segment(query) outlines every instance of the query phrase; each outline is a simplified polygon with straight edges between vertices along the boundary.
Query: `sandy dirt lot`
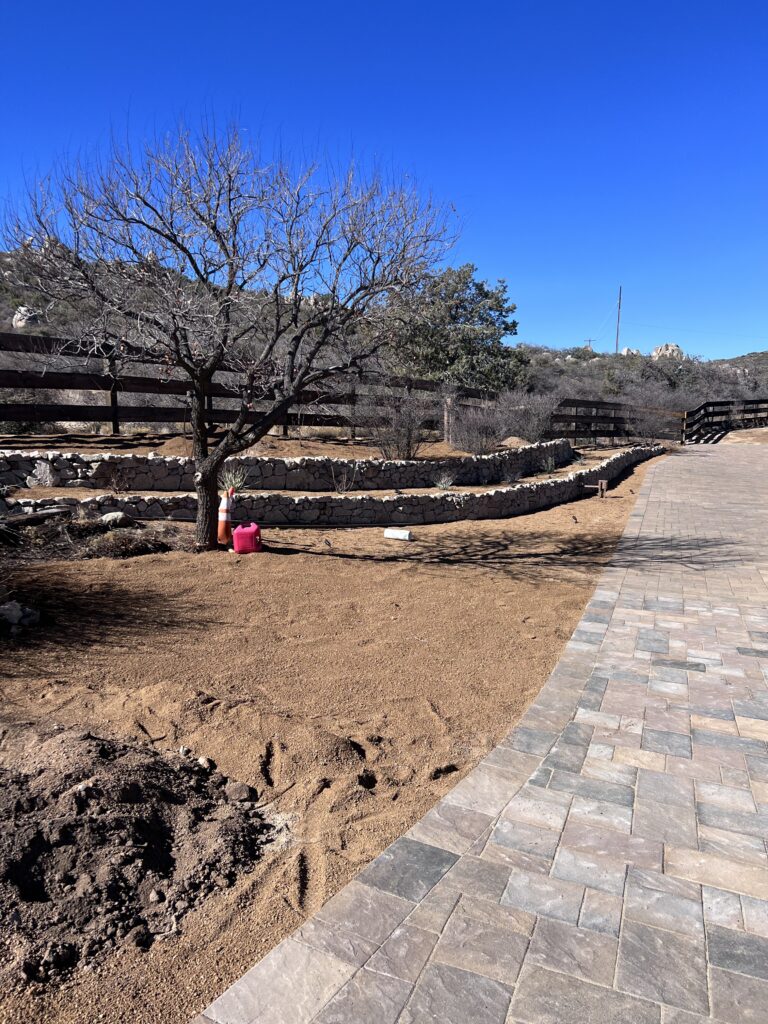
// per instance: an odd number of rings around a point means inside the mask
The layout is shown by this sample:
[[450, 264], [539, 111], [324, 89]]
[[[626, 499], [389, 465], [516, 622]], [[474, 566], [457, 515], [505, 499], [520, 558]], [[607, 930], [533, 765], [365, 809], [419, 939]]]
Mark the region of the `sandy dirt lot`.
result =
[[768, 428], [754, 428], [749, 429], [733, 431], [726, 435], [720, 443], [731, 444], [737, 443], [760, 444], [764, 444], [768, 443]]
[[[0, 1007], [3, 1024], [183, 1024], [316, 909], [383, 848], [412, 824], [506, 733], [545, 682], [625, 524], [648, 462], [615, 487], [605, 500], [594, 498], [512, 520], [421, 527], [412, 545], [383, 541], [381, 530], [266, 530], [269, 551], [260, 556], [172, 553], [119, 561], [60, 562], [28, 565], [14, 584], [23, 598], [43, 609], [49, 623], [9, 648], [3, 659], [2, 702], [8, 726], [71, 726], [117, 740], [137, 740], [167, 751], [183, 745], [216, 761], [222, 773], [255, 787], [265, 812], [286, 825], [287, 842], [270, 845], [253, 871], [224, 892], [214, 894], [186, 917], [181, 932], [143, 952], [131, 947], [116, 952], [95, 972], [80, 971], [68, 985], [41, 993], [23, 988], [4, 993]], [[0, 743], [0, 767], [9, 755], [6, 743]]]
[[[102, 452], [120, 454], [146, 454], [152, 451], [159, 455], [192, 457], [191, 440], [186, 436], [146, 432], [124, 433], [118, 437], [94, 434], [0, 435], [0, 448], [35, 450], [54, 450], [66, 452]], [[243, 454], [292, 458], [315, 456], [342, 458], [380, 458], [378, 450], [370, 443], [331, 436], [321, 438], [292, 436], [285, 438], [278, 434], [265, 436]], [[424, 445], [418, 457], [429, 458], [469, 454], [440, 441]]]
[[[192, 457], [191, 443], [188, 437], [159, 433], [139, 432], [118, 436], [89, 434], [11, 435], [0, 435], [0, 449], [51, 450], [66, 452], [98, 452], [120, 454], [147, 454], [152, 451], [159, 455]], [[318, 456], [340, 458], [381, 458], [380, 453], [373, 443], [363, 440], [352, 441], [341, 437], [308, 437], [267, 435], [244, 453], [248, 455], [293, 458]], [[469, 453], [440, 441], [426, 443], [418, 454], [417, 458], [438, 458], [469, 455]], [[518, 446], [528, 443], [522, 439], [513, 437], [506, 439], [505, 445]], [[610, 449], [599, 447], [598, 454]]]

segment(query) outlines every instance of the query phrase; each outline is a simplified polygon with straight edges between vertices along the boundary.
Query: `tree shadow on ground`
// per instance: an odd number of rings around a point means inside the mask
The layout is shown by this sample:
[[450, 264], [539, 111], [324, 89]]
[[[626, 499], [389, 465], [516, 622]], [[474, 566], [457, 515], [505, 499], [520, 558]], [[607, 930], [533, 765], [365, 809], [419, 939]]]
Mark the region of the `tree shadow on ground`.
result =
[[123, 586], [113, 581], [86, 582], [75, 572], [58, 572], [53, 566], [3, 566], [3, 583], [12, 598], [40, 613], [40, 624], [23, 629], [17, 636], [0, 637], [9, 654], [15, 649], [29, 652], [54, 646], [59, 650], [84, 649], [106, 640], [117, 645], [134, 643], [143, 636], [152, 636], [154, 643], [161, 644], [166, 631], [188, 628], [191, 621], [204, 630], [208, 623], [200, 621], [201, 607], [193, 607], [191, 601], [176, 595], [171, 603], [166, 593], [154, 592], [151, 588]]
[[[732, 566], [741, 563], [742, 555], [728, 541], [659, 537], [647, 537], [619, 544], [615, 536], [571, 536], [542, 532], [517, 534], [512, 530], [503, 534], [472, 533], [470, 524], [460, 536], [441, 535], [411, 542], [396, 552], [347, 551], [334, 547], [332, 539], [323, 549], [313, 548], [312, 555], [356, 562], [388, 563], [431, 569], [469, 568], [529, 582], [552, 578], [562, 573], [581, 575], [599, 568], [607, 563], [635, 568], [681, 565], [694, 569]], [[280, 554], [308, 554], [305, 548], [270, 543], [267, 550]]]

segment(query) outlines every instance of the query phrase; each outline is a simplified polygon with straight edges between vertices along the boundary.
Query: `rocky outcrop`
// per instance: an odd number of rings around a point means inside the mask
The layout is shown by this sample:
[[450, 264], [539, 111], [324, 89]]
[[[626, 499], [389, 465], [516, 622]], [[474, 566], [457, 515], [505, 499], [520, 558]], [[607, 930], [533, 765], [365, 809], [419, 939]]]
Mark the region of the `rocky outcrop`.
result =
[[651, 360], [658, 360], [664, 358], [668, 358], [680, 361], [684, 361], [687, 357], [681, 347], [674, 343], [665, 343], [653, 349], [651, 356]]
[[23, 329], [38, 324], [41, 318], [41, 312], [25, 305], [18, 307], [13, 316], [12, 321], [12, 325], [14, 329]]

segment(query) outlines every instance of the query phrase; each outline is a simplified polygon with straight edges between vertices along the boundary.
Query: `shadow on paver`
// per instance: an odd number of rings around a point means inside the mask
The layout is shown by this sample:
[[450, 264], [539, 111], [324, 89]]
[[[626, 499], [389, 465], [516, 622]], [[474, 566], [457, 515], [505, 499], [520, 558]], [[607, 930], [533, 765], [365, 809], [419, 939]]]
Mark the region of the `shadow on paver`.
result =
[[[527, 533], [522, 537], [511, 530], [501, 535], [463, 534], [458, 537], [423, 538], [396, 552], [388, 553], [340, 551], [330, 547], [312, 552], [319, 556], [353, 561], [402, 564], [429, 567], [454, 566], [479, 568], [515, 579], [532, 580], [545, 576], [551, 578], [553, 569], [587, 570], [606, 563], [613, 556], [615, 565], [626, 566], [685, 564], [687, 568], [726, 567], [741, 561], [742, 554], [730, 541], [715, 539], [705, 542], [695, 539], [663, 537], [638, 539], [634, 543], [617, 546], [615, 537], [566, 537], [548, 533]], [[269, 542], [269, 551], [282, 554], [306, 554], [306, 549]]]

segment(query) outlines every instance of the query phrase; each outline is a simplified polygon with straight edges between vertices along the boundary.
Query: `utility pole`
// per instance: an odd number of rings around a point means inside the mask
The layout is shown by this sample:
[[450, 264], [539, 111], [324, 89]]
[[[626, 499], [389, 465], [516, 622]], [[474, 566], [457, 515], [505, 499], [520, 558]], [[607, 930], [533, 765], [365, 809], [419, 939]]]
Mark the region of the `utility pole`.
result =
[[616, 336], [615, 351], [617, 355], [619, 352], [619, 345], [620, 323], [622, 296], [622, 288], [620, 285], [619, 289], [617, 319]]

